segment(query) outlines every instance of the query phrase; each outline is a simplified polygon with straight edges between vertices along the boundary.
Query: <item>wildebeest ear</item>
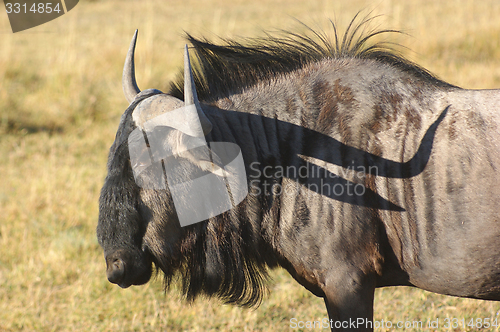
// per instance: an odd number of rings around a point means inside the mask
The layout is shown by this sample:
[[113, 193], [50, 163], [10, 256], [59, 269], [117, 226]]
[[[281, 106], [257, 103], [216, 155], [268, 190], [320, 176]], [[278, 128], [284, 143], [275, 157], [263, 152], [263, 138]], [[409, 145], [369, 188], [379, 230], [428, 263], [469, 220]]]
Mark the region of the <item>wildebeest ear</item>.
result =
[[134, 56], [137, 38], [138, 30], [136, 30], [133, 37], [131, 42], [129, 48], [126, 58], [123, 70], [122, 81], [122, 85], [125, 96], [128, 102], [131, 103], [133, 102], [135, 98], [141, 91], [137, 85], [135, 75], [135, 71]]
[[190, 60], [189, 53], [187, 44], [185, 45], [184, 60], [184, 98], [185, 106], [193, 105], [193, 103], [196, 107], [203, 132], [204, 135], [207, 135], [212, 129], [212, 125], [211, 123], [204, 113], [202, 109], [198, 99], [193, 76]]

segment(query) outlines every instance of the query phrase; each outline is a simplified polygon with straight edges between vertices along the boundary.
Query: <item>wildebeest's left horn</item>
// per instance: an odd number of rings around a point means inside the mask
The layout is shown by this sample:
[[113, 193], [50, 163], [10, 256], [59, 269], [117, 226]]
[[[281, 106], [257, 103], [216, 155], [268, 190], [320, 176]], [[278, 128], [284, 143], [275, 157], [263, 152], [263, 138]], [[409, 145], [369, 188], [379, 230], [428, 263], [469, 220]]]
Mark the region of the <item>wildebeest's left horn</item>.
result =
[[204, 113], [202, 109], [198, 99], [191, 67], [188, 48], [186, 44], [185, 48], [184, 59], [184, 99], [185, 105], [195, 105], [196, 107], [204, 135], [206, 135], [211, 131], [212, 127], [211, 123]]
[[141, 92], [136, 82], [135, 73], [134, 56], [136, 43], [138, 32], [138, 30], [136, 30], [131, 42], [126, 58], [123, 71], [122, 81], [122, 85], [125, 96], [128, 102], [131, 103], [135, 99], [136, 95]]

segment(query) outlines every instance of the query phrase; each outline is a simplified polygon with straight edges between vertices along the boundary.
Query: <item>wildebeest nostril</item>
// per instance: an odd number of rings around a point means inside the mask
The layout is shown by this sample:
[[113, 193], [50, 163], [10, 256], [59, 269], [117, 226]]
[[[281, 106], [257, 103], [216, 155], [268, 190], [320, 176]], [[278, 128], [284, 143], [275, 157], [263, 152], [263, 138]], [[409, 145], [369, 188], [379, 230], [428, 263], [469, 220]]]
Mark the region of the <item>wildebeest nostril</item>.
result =
[[122, 259], [118, 258], [117, 258], [108, 264], [107, 270], [107, 274], [108, 280], [112, 283], [119, 284], [122, 280], [124, 278], [125, 272], [125, 265]]

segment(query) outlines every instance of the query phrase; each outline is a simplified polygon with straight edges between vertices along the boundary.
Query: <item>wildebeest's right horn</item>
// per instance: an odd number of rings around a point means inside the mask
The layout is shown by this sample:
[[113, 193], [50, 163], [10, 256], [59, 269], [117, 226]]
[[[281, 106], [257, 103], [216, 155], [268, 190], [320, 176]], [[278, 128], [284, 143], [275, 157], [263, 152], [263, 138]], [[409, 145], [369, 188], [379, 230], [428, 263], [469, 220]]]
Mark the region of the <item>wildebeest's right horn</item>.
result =
[[193, 76], [189, 54], [188, 47], [186, 44], [184, 55], [184, 99], [185, 105], [195, 105], [197, 110], [199, 119], [201, 124], [204, 135], [206, 135], [212, 130], [212, 125], [210, 121], [206, 116], [202, 109], [198, 99]]
[[141, 92], [136, 82], [135, 73], [134, 56], [138, 30], [136, 30], [131, 42], [126, 58], [123, 71], [122, 81], [122, 85], [125, 96], [128, 102], [131, 103], [135, 99], [136, 95]]

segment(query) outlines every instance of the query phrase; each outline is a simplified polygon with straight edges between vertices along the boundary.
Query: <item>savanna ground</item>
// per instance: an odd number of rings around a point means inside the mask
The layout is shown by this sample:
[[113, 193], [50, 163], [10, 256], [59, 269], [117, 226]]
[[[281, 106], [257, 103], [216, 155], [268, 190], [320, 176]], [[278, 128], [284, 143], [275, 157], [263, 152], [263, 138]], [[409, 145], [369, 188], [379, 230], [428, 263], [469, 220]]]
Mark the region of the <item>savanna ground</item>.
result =
[[[215, 300], [199, 299], [191, 305], [183, 302], [176, 289], [164, 294], [160, 277], [144, 286], [124, 290], [106, 281], [104, 260], [95, 235], [98, 210], [97, 200], [105, 175], [107, 151], [114, 138], [120, 116], [127, 106], [121, 90], [121, 73], [124, 56], [134, 29], [140, 29], [137, 57], [138, 84], [142, 89], [154, 87], [165, 91], [182, 64], [183, 31], [210, 37], [262, 36], [262, 30], [285, 29], [300, 31], [296, 18], [313, 27], [328, 28], [327, 18], [334, 18], [342, 30], [359, 10], [385, 15], [374, 21], [374, 27], [401, 29], [409, 35], [386, 37], [409, 48], [404, 54], [449, 82], [467, 88], [500, 88], [500, 3], [496, 0], [413, 1], [311, 0], [285, 0], [127, 1], [110, 0], [106, 1], [84, 1], [63, 17], [33, 29], [12, 35], [6, 14], [0, 14], [0, 331], [289, 331], [292, 317], [300, 321], [318, 320], [327, 316], [322, 300], [312, 296], [281, 270], [272, 272], [268, 295], [257, 310], [223, 305]], [[471, 327], [443, 328], [445, 318], [472, 319], [497, 318], [500, 325], [500, 303], [448, 297], [408, 288], [389, 288], [376, 291], [375, 321], [441, 321], [438, 329], [423, 327], [424, 331], [477, 330]]]

